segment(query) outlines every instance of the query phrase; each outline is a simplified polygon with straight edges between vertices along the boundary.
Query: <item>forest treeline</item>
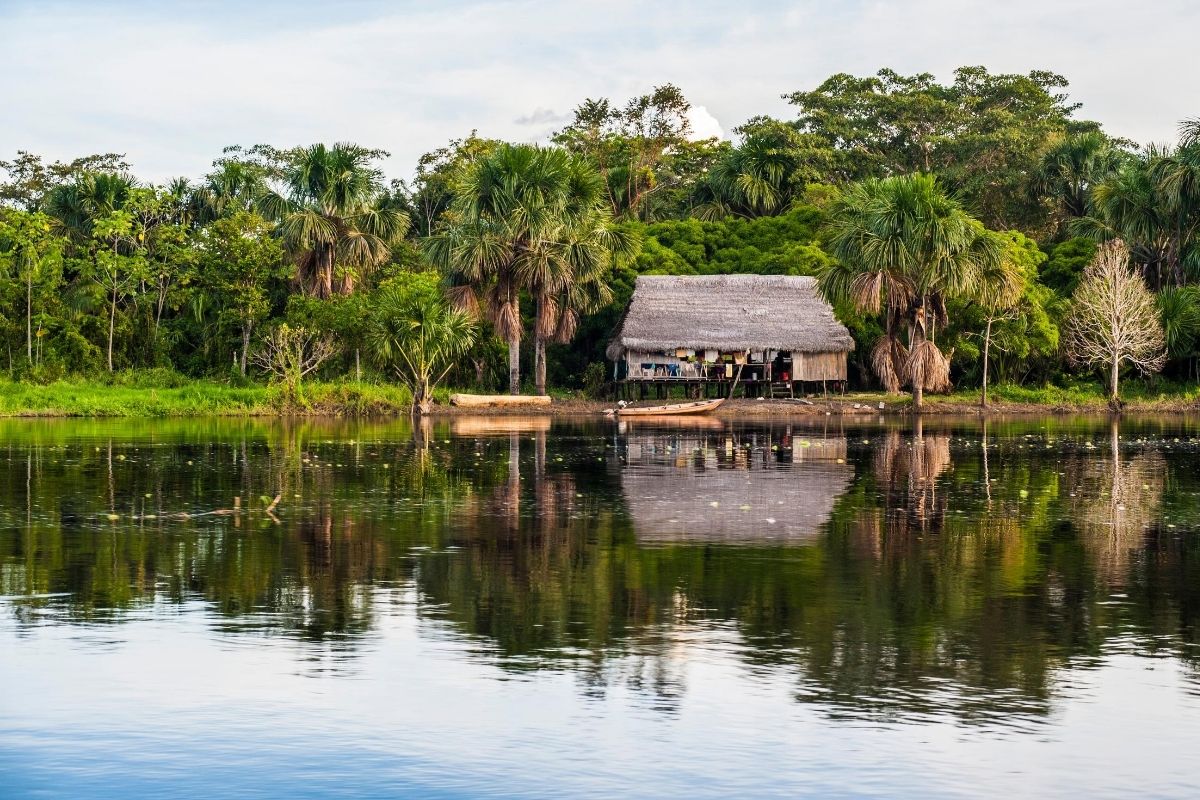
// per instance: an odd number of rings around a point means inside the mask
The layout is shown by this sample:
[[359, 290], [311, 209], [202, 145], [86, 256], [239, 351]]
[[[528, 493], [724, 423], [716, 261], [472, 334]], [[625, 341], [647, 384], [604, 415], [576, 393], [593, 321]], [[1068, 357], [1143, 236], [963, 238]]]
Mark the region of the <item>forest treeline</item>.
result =
[[928, 74], [834, 75], [813, 89], [789, 92], [790, 118], [752, 117], [734, 130], [733, 140], [696, 139], [689, 124], [690, 102], [670, 84], [626, 101], [585, 99], [566, 126], [543, 145], [513, 144], [467, 135], [422, 156], [409, 180], [388, 179], [379, 167], [385, 151], [354, 144], [228, 146], [205, 177], [157, 184], [137, 179], [123, 155], [111, 153], [50, 162], [28, 151], [0, 163], [0, 367], [13, 379], [40, 382], [137, 368], [240, 382], [268, 377], [297, 387], [304, 377], [399, 380], [426, 402], [438, 381], [485, 389], [598, 389], [609, 373], [602, 351], [639, 274], [752, 273], [814, 275], [853, 335], [852, 385], [944, 389], [991, 380], [1040, 386], [1110, 372], [1068, 345], [1088, 331], [1076, 293], [1099, 254], [1121, 259], [1151, 298], [1147, 348], [1116, 364], [1192, 380], [1200, 344], [1200, 124], [1183, 120], [1175, 144], [1140, 144], [1112, 136], [1070, 100], [1065, 78], [1051, 73], [994, 74], [982, 67], [963, 67], [945, 84]]

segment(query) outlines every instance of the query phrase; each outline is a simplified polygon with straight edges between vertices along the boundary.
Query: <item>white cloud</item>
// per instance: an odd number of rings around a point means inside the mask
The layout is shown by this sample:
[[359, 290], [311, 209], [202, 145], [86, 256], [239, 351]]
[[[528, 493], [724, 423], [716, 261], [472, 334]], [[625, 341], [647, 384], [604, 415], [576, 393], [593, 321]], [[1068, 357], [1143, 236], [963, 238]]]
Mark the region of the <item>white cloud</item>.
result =
[[724, 134], [721, 124], [703, 105], [692, 105], [688, 117], [692, 132], [692, 140], [702, 140], [715, 137], [722, 138]]
[[[1018, 0], [1005, 4], [975, 0], [761, 3], [535, 2], [531, 0], [482, 0], [410, 8], [368, 1], [337, 6], [313, 3], [205, 4], [204, 13], [151, 4], [31, 2], [0, 7], [0, 100], [7, 118], [0, 128], [0, 158], [23, 148], [62, 159], [97, 150], [126, 152], [141, 176], [200, 175], [225, 144], [267, 142], [280, 145], [347, 139], [389, 150], [388, 174], [406, 177], [419, 154], [476, 128], [480, 134], [522, 141], [543, 141], [584, 97], [608, 96], [618, 101], [667, 81], [680, 85], [693, 103], [696, 134], [726, 132], [755, 114], [791, 115], [781, 93], [814, 85], [833, 72], [871, 73], [886, 65], [903, 72], [930, 71], [945, 79], [961, 64], [981, 64], [1002, 71], [1055, 70], [1072, 79], [1071, 96], [1084, 104], [1081, 115], [1101, 120], [1111, 132], [1140, 140], [1170, 140], [1180, 119], [1200, 112], [1200, 84], [1192, 80], [1192, 35], [1200, 26], [1200, 10], [1185, 0], [1145, 1], [1133, 15], [1127, 5], [1109, 0]], [[297, 7], [311, 5], [325, 13], [303, 14]]]

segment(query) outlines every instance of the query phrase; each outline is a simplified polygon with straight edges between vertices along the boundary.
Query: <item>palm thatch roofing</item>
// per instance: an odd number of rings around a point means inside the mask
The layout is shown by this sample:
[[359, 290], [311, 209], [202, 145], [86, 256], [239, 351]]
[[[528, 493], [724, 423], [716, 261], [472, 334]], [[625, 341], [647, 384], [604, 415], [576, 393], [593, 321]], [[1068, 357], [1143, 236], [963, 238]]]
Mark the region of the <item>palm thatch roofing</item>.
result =
[[639, 276], [631, 303], [606, 352], [611, 361], [620, 359], [626, 352], [665, 352], [679, 348], [714, 349], [725, 352], [770, 349], [803, 353], [849, 352], [855, 347], [847, 329], [835, 318], [831, 306], [819, 295], [814, 277], [763, 275], [723, 275], [715, 276]]

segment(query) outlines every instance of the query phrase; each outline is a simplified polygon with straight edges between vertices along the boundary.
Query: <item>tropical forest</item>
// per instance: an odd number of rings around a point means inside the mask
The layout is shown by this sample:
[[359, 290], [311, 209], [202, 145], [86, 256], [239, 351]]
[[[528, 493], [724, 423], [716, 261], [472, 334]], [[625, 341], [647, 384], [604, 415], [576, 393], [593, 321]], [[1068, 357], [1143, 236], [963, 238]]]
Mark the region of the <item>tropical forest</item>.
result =
[[1187, 401], [1200, 369], [1200, 120], [1180, 120], [1177, 142], [1134, 142], [1104, 130], [1070, 95], [1067, 78], [1045, 71], [1006, 75], [969, 65], [944, 82], [929, 74], [833, 75], [820, 84], [786, 91], [790, 115], [746, 119], [728, 140], [695, 136], [684, 89], [664, 83], [635, 98], [582, 98], [569, 121], [546, 142], [504, 142], [469, 133], [430, 149], [405, 177], [383, 174], [389, 142], [233, 143], [215, 155], [210, 173], [157, 183], [141, 179], [122, 153], [94, 153], [59, 161], [21, 150], [0, 161], [0, 412], [22, 413], [46, 404], [83, 413], [202, 413], [268, 407], [361, 413], [442, 403], [449, 388], [601, 399], [614, 374], [603, 352], [640, 275], [761, 274], [811, 276], [855, 339], [845, 391], [890, 397], [947, 395], [1054, 405], [1133, 398]]

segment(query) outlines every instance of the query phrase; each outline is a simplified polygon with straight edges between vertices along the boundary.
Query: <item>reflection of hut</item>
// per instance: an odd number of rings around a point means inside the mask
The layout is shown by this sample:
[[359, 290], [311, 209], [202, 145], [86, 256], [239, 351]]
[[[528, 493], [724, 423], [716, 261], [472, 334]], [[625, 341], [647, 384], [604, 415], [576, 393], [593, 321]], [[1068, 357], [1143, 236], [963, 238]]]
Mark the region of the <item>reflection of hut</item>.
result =
[[843, 381], [847, 375], [847, 355], [854, 345], [846, 328], [835, 319], [832, 309], [818, 294], [814, 278], [770, 275], [725, 275], [717, 276], [639, 276], [629, 308], [606, 352], [616, 364], [616, 378], [625, 383], [659, 388], [680, 384], [691, 387], [695, 394], [707, 392], [710, 386], [724, 392], [740, 373], [741, 386], [749, 394], [792, 394], [797, 385], [806, 382]]
[[654, 542], [701, 541], [733, 544], [805, 539], [814, 536], [829, 518], [837, 498], [849, 488], [854, 470], [845, 463], [846, 443], [844, 438], [794, 439], [791, 449], [772, 450], [770, 441], [751, 448], [729, 436], [683, 435], [676, 437], [630, 435], [626, 441], [626, 463], [622, 466], [621, 483], [627, 507], [639, 540]]

